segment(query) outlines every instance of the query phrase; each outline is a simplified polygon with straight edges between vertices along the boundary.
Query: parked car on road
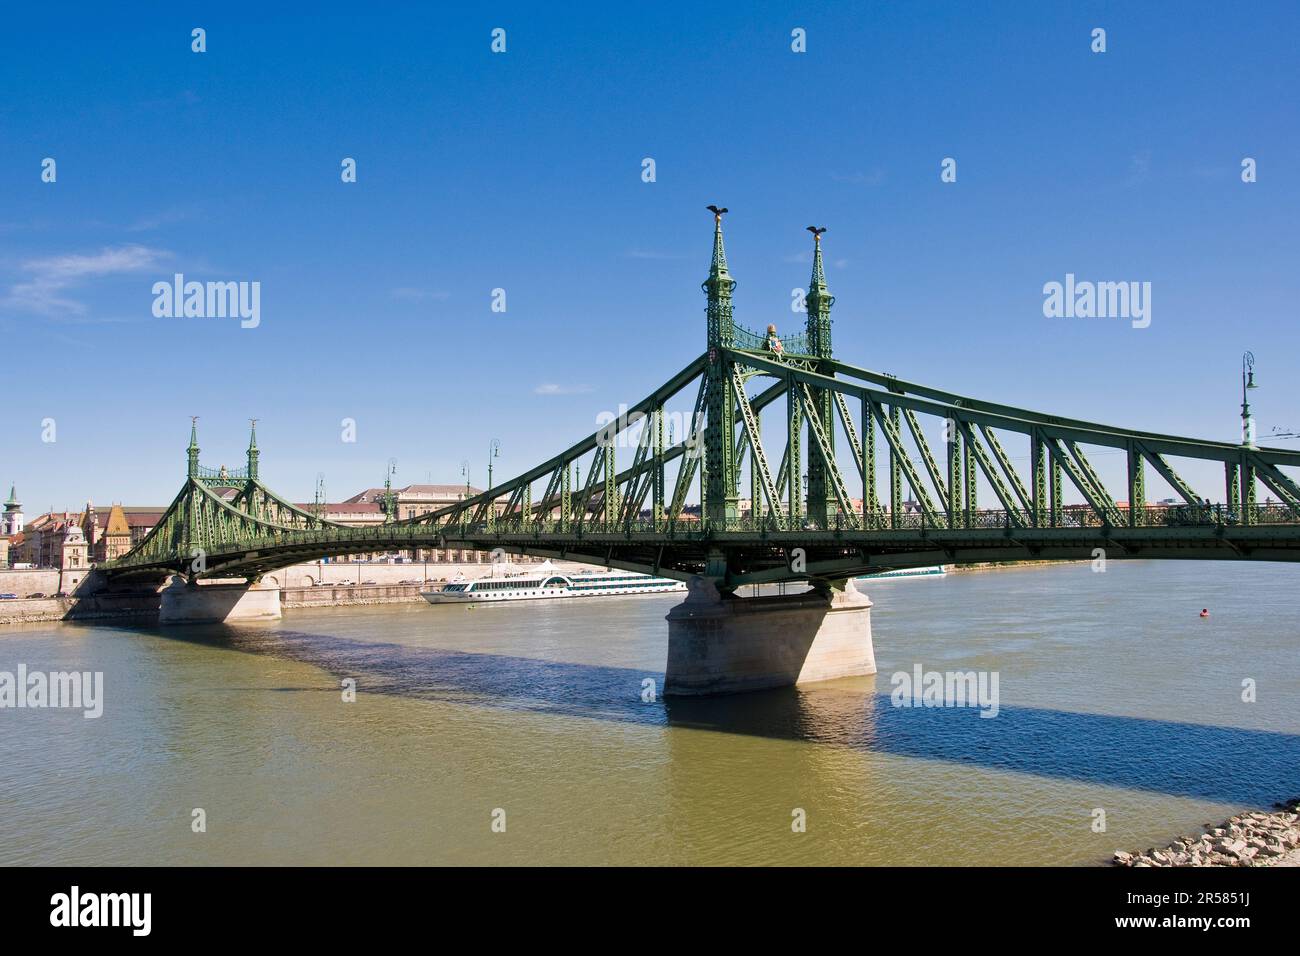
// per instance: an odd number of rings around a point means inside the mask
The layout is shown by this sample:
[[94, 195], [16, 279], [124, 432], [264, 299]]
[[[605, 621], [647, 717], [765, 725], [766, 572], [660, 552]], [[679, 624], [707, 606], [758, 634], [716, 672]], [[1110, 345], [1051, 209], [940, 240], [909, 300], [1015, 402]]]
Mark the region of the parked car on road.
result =
[[14, 593], [0, 593], [0, 600], [4, 600], [17, 599], [18, 595]]
[[28, 599], [38, 599], [45, 598], [48, 596], [42, 592], [36, 592], [28, 595]]

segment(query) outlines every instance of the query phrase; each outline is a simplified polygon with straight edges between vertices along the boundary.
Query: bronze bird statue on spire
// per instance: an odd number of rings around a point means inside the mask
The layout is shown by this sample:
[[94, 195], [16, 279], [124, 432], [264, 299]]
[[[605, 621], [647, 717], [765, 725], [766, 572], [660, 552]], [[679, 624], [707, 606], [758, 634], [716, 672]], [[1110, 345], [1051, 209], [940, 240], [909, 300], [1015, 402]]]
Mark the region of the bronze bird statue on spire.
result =
[[714, 214], [715, 218], [720, 218], [721, 216], [729, 211], [726, 207], [719, 208], [717, 205], [710, 205], [705, 208]]
[[814, 235], [815, 240], [819, 240], [821, 235], [827, 231], [826, 227], [821, 227], [807, 226], [806, 229]]

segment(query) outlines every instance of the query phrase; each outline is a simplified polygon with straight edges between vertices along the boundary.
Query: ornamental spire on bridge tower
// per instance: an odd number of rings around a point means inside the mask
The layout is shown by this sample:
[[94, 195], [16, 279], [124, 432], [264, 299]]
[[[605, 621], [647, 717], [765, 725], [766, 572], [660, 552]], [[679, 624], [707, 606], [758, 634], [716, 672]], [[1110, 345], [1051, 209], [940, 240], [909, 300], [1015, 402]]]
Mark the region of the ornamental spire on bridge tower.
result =
[[827, 231], [825, 227], [808, 226], [807, 230], [814, 235], [814, 247], [812, 273], [805, 301], [807, 313], [806, 326], [807, 340], [810, 353], [824, 359], [832, 356], [830, 311], [835, 299], [829, 292], [825, 277], [820, 243], [822, 234]]
[[709, 274], [702, 287], [707, 296], [708, 348], [729, 347], [734, 343], [733, 318], [731, 296], [736, 284], [729, 274], [725, 253], [721, 223], [723, 214], [728, 212], [728, 208], [711, 205], [706, 208], [714, 214], [715, 224], [713, 251]]
[[189, 477], [197, 477], [199, 470], [199, 453], [200, 451], [197, 440], [197, 424], [198, 416], [191, 416], [191, 423], [192, 423], [190, 440], [187, 450], [188, 471], [187, 472]]
[[[830, 359], [832, 354], [830, 309], [834, 302], [826, 283], [820, 241], [826, 227], [807, 226], [807, 230], [814, 236], [814, 246], [812, 272], [805, 301], [806, 311], [806, 338], [809, 353], [821, 359]], [[817, 443], [810, 440], [809, 444], [807, 505], [809, 518], [826, 528], [839, 509], [828, 479], [835, 469], [834, 461], [828, 462]], [[829, 390], [811, 387], [809, 391], [824, 435], [833, 455], [835, 432], [834, 396]], [[834, 374], [824, 368], [818, 370], [825, 374]]]
[[713, 252], [709, 275], [702, 288], [707, 297], [707, 346], [708, 352], [706, 414], [704, 437], [704, 481], [702, 509], [705, 519], [718, 527], [725, 527], [726, 521], [738, 517], [738, 474], [734, 452], [735, 430], [734, 416], [735, 394], [731, 363], [721, 352], [734, 346], [735, 336], [731, 296], [736, 284], [728, 272], [722, 234], [721, 221], [728, 208], [709, 205], [715, 221]]
[[256, 436], [255, 429], [257, 418], [250, 418], [250, 440], [247, 452], [247, 473], [250, 480], [258, 480], [258, 463], [259, 453], [256, 442]]

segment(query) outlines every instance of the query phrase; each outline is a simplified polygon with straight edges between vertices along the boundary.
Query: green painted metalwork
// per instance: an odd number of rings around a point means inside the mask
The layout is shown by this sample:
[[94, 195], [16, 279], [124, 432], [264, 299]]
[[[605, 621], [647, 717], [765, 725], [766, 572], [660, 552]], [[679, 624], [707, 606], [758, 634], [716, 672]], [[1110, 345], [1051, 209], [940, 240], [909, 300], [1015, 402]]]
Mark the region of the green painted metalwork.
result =
[[1145, 461], [1136, 442], [1131, 442], [1127, 454], [1129, 509], [1128, 514], [1130, 527], [1139, 527], [1146, 515]]
[[249, 479], [254, 481], [258, 480], [259, 474], [259, 457], [260, 453], [257, 447], [255, 427], [258, 419], [250, 419], [250, 436], [249, 445], [247, 451], [247, 464], [246, 469]]
[[[986, 425], [980, 425], [980, 431], [988, 443], [993, 456], [1016, 496], [1020, 506], [1028, 516], [1033, 514], [1033, 502], [1029, 493], [1006, 453], [992, 428]], [[1032, 526], [1032, 517], [1028, 521]]]
[[199, 459], [200, 450], [197, 439], [197, 416], [193, 416], [190, 441], [187, 447], [188, 475], [192, 478], [197, 477], [200, 468]]
[[792, 528], [802, 523], [804, 511], [800, 485], [803, 478], [802, 468], [801, 437], [803, 428], [802, 415], [802, 405], [799, 399], [797, 383], [792, 375], [786, 379], [787, 389], [787, 434], [786, 477], [788, 484], [788, 511]]
[[938, 466], [914, 412], [910, 409], [904, 409], [904, 417], [927, 472], [934, 486], [939, 502], [946, 502], [948, 495], [944, 480], [941, 476]]
[[997, 471], [992, 461], [969, 423], [959, 420], [959, 425], [966, 445], [971, 449], [978, 464], [1002, 505], [1010, 525], [1023, 526], [1026, 522], [1024, 515], [1017, 508], [1017, 504], [1011, 492]]
[[962, 475], [963, 443], [955, 418], [946, 418], [944, 425], [944, 431], [947, 459], [947, 485], [949, 494], [947, 504], [949, 528], [963, 527], [968, 518], [962, 507]]
[[713, 254], [709, 274], [702, 287], [707, 297], [707, 326], [708, 372], [707, 422], [705, 430], [704, 515], [710, 522], [723, 523], [737, 516], [737, 466], [734, 454], [734, 388], [730, 369], [721, 352], [734, 346], [734, 331], [732, 297], [736, 283], [730, 276], [727, 266], [721, 224], [723, 211], [713, 207], [715, 223]]
[[901, 431], [901, 408], [895, 404], [890, 404], [887, 418], [881, 410], [873, 410], [882, 432], [885, 435], [889, 451], [890, 525], [893, 530], [899, 528], [903, 509], [902, 477], [904, 464], [910, 464], [905, 452], [901, 449], [899, 435]]
[[[815, 428], [819, 436], [809, 443], [807, 503], [809, 519], [822, 526], [828, 525], [837, 503], [843, 511], [836, 484], [838, 470], [835, 463], [834, 398], [837, 393], [817, 387], [805, 387], [811, 403], [804, 405], [811, 438]], [[807, 351], [820, 360], [830, 359], [832, 355], [830, 313], [834, 300], [827, 287], [822, 260], [821, 234], [826, 230], [810, 227], [814, 240], [812, 271], [805, 300]], [[821, 373], [833, 376], [833, 371], [822, 361], [815, 366]]]
[[779, 494], [760, 438], [759, 420], [746, 395], [738, 370], [736, 371], [735, 393], [742, 415], [745, 429], [750, 438], [752, 482], [757, 486], [752, 493], [751, 505], [757, 526], [761, 526], [762, 506], [758, 491], [759, 487], [766, 497], [768, 513], [776, 519], [779, 527], [784, 515]]
[[1300, 517], [1300, 484], [1285, 475], [1277, 466], [1248, 453], [1249, 458], [1255, 468], [1257, 478], [1282, 500], [1296, 515]]
[[1052, 528], [1061, 527], [1063, 522], [1063, 471], [1059, 460], [1056, 455], [1052, 454], [1049, 446], [1049, 456], [1051, 460], [1051, 516], [1050, 523]]
[[1153, 452], [1144, 442], [1138, 441], [1138, 446], [1142, 451], [1144, 455], [1165, 481], [1180, 495], [1189, 506], [1200, 506], [1201, 500], [1187, 482], [1178, 475], [1161, 454]]
[[[184, 485], [153, 532], [129, 553], [103, 566], [108, 577], [153, 577], [178, 571], [191, 577], [256, 576], [297, 561], [390, 549], [458, 547], [517, 551], [687, 578], [703, 573], [728, 592], [740, 584], [804, 578], [818, 586], [865, 570], [962, 561], [1089, 557], [1095, 547], [1116, 548], [1121, 556], [1300, 560], [1300, 481], [1300, 452], [1197, 440], [1107, 426], [984, 401], [847, 365], [830, 354], [829, 298], [816, 245], [806, 336], [783, 340], [783, 350], [734, 324], [719, 210], [715, 217], [713, 262], [707, 282], [708, 349], [617, 420], [508, 482], [429, 514], [362, 528], [338, 525], [289, 503], [261, 484], [254, 422], [244, 469], [203, 468], [193, 422]], [[1172, 469], [1171, 459], [1223, 462], [1228, 505], [1209, 505]], [[1126, 455], [1128, 507], [1121, 510], [1090, 463], [1084, 447], [1120, 450]], [[680, 441], [664, 435], [664, 408], [695, 387], [692, 421]], [[860, 519], [834, 449], [837, 417], [861, 483], [863, 501]], [[1183, 498], [1184, 505], [1147, 506], [1144, 474], [1147, 463]], [[771, 467], [776, 448], [765, 439], [762, 416], [784, 412], [780, 467]], [[1027, 469], [1017, 469], [998, 436], [1018, 433], [1031, 447]], [[947, 463], [939, 464], [925, 435], [941, 424], [945, 430]], [[998, 500], [996, 509], [980, 510], [976, 495], [981, 470]], [[739, 513], [740, 463], [747, 460], [752, 511]], [[889, 520], [877, 494], [877, 464], [889, 470]], [[699, 521], [685, 509], [698, 474], [702, 508]], [[807, 570], [792, 573], [787, 556], [796, 546], [807, 552]], [[1065, 474], [1085, 503], [1063, 508]], [[620, 471], [616, 449], [635, 436], [636, 451]], [[877, 463], [875, 430], [880, 429], [888, 462]], [[905, 486], [918, 503], [917, 514], [902, 510]], [[1256, 501], [1258, 484], [1277, 496], [1277, 504]], [[905, 423], [919, 460], [914, 465], [903, 431]], [[809, 444], [806, 496], [803, 446]], [[669, 496], [669, 466], [677, 469]], [[534, 501], [538, 480], [546, 490]]]
[[[829, 437], [823, 429], [818, 415], [821, 410], [817, 406], [808, 386], [802, 385], [800, 394], [808, 420], [809, 433], [813, 440], [813, 446], [824, 462], [833, 463], [827, 473], [840, 510], [841, 517], [836, 522], [837, 526], [842, 522], [847, 522], [850, 527], [858, 527], [857, 521], [847, 489], [838, 467], [833, 467], [834, 457]], [[825, 528], [830, 526], [827, 510], [823, 508], [819, 526]], [[810, 515], [816, 523], [819, 518]], [[820, 495], [818, 500], [825, 500]]]
[[[862, 430], [862, 444], [861, 467], [863, 475], [863, 500], [864, 518], [870, 513], [870, 520], [866, 526], [873, 528], [881, 528], [883, 523], [882, 518], [883, 509], [878, 496], [876, 467], [875, 416], [872, 410], [873, 402], [867, 397], [863, 395], [860, 399]], [[847, 407], [845, 413], [847, 419]]]
[[1256, 471], [1248, 455], [1243, 457], [1243, 463], [1241, 467], [1243, 495], [1244, 499], [1242, 513], [1243, 524], [1250, 525], [1257, 523], [1257, 502]]
[[1091, 504], [1095, 497], [1095, 507], [1099, 507], [1104, 516], [1111, 522], [1118, 525], [1126, 523], [1115, 504], [1115, 499], [1105, 488], [1102, 482], [1079, 446], [1073, 440], [1065, 442], [1071, 456], [1084, 480], [1092, 489], [1094, 497], [1088, 499]]
[[910, 489], [926, 520], [934, 524], [938, 523], [936, 509], [903, 445], [900, 428], [902, 409], [896, 404], [891, 406], [889, 417], [882, 414], [877, 406], [876, 418], [890, 450], [891, 463], [899, 476], [898, 480], [891, 479], [891, 525], [896, 528], [900, 526], [903, 508], [901, 499], [902, 491], [902, 480], [905, 476]]
[[1034, 514], [1033, 524], [1035, 528], [1043, 528], [1048, 526], [1050, 505], [1048, 499], [1047, 452], [1040, 429], [1034, 428], [1031, 432], [1031, 467], [1032, 471]]
[[[962, 443], [964, 447], [964, 466], [966, 498], [964, 504], [964, 527], [971, 528], [978, 510], [978, 468], [973, 447], [968, 439]], [[960, 422], [957, 423], [960, 431]]]

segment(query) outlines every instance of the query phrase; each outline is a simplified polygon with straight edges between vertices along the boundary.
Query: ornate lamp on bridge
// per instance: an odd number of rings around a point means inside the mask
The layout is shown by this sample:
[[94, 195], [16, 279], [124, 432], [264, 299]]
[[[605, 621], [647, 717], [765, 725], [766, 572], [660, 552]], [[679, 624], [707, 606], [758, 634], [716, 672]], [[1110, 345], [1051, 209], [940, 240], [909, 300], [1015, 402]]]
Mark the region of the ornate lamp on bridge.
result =
[[385, 522], [396, 520], [394, 501], [391, 479], [395, 473], [396, 467], [396, 462], [395, 458], [390, 458], [386, 470], [384, 503], [385, 517]]
[[1242, 404], [1241, 408], [1242, 426], [1242, 445], [1249, 447], [1255, 447], [1256, 430], [1248, 400], [1248, 391], [1257, 388], [1253, 375], [1255, 359], [1252, 352], [1247, 351], [1243, 353], [1242, 366]]
[[[491, 489], [493, 485], [493, 459], [499, 456], [500, 440], [494, 437], [490, 443], [490, 447], [488, 459], [488, 489]], [[495, 506], [490, 504], [487, 510], [486, 518], [489, 531], [493, 528], [495, 513]]]

